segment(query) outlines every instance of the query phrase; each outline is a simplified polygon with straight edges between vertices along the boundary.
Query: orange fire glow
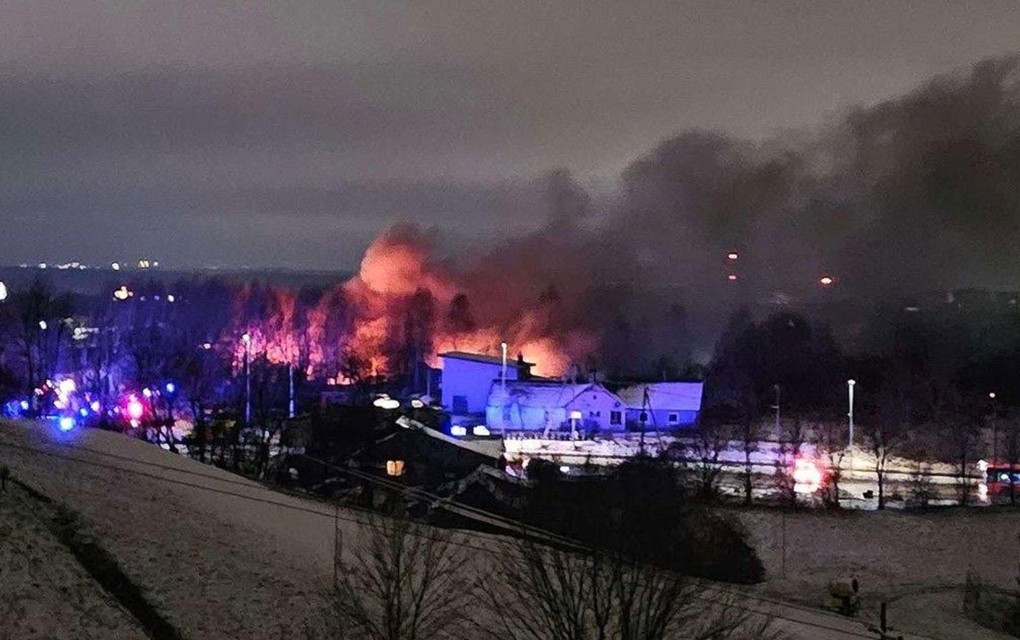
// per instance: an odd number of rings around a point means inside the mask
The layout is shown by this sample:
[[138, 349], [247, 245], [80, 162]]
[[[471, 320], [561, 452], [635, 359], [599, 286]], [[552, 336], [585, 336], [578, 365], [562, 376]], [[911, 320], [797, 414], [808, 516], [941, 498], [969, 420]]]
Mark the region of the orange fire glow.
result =
[[[410, 225], [398, 225], [387, 230], [366, 250], [357, 275], [324, 296], [302, 313], [293, 292], [268, 288], [259, 300], [250, 286], [238, 295], [236, 333], [249, 332], [252, 338], [251, 355], [264, 355], [272, 364], [301, 363], [309, 375], [348, 381], [358, 376], [387, 375], [406, 372], [410, 360], [419, 358], [433, 366], [440, 365], [437, 354], [451, 349], [498, 356], [502, 340], [508, 342], [513, 358], [519, 353], [535, 364], [535, 374], [553, 376], [563, 373], [576, 359], [595, 351], [597, 338], [562, 318], [577, 313], [576, 302], [557, 293], [578, 274], [556, 272], [561, 281], [548, 284], [545, 274], [553, 270], [542, 264], [544, 248], [535, 248], [533, 257], [517, 256], [516, 262], [480, 256], [462, 268], [437, 260], [429, 236]], [[235, 362], [244, 357], [244, 346], [238, 343]]]

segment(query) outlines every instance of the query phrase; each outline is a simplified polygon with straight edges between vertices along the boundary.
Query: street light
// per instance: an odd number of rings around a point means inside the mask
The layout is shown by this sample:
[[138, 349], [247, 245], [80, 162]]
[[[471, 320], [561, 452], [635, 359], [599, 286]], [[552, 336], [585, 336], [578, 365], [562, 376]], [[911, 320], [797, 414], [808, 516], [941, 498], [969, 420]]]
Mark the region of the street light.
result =
[[775, 410], [775, 437], [782, 439], [781, 430], [780, 401], [781, 395], [781, 387], [778, 383], [774, 385], [775, 397], [775, 404], [773, 407]]
[[854, 432], [854, 388], [856, 383], [854, 379], [847, 379], [849, 409], [848, 414], [848, 447], [850, 459], [849, 462], [849, 471], [848, 476], [852, 476], [853, 470], [853, 454]]
[[988, 395], [990, 401], [992, 412], [993, 444], [993, 450], [992, 461], [997, 464], [998, 458], [998, 454], [997, 447], [998, 443], [997, 422], [997, 406], [995, 400], [997, 396], [995, 392], [989, 392]]
[[251, 418], [251, 401], [250, 378], [250, 355], [251, 337], [249, 333], [245, 332], [242, 336], [242, 341], [244, 345], [244, 361], [245, 383], [245, 426], [250, 428]]

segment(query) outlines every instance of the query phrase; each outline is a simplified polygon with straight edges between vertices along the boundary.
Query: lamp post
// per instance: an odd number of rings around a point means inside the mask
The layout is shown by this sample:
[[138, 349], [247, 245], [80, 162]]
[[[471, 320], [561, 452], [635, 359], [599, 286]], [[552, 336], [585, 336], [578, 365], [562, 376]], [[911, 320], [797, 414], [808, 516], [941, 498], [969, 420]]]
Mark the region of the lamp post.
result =
[[288, 404], [288, 418], [295, 418], [295, 408], [294, 385], [294, 366], [291, 362], [288, 366], [288, 377], [289, 375], [288, 396], [289, 399]]
[[249, 333], [245, 332], [242, 336], [242, 341], [244, 345], [244, 362], [245, 384], [245, 426], [250, 428], [251, 420], [251, 400], [250, 377], [250, 355], [251, 337]]
[[854, 388], [856, 383], [854, 379], [847, 379], [848, 397], [848, 437], [849, 465], [849, 475], [853, 474], [853, 456], [854, 434]]
[[993, 443], [993, 452], [992, 459], [993, 463], [998, 463], [998, 451], [997, 447], [998, 443], [997, 422], [997, 409], [996, 400], [997, 394], [994, 392], [989, 392], [988, 396], [990, 400], [992, 415]]
[[781, 438], [781, 420], [780, 409], [781, 387], [778, 383], [774, 385], [775, 397], [775, 404], [773, 408], [775, 409], [775, 437]]

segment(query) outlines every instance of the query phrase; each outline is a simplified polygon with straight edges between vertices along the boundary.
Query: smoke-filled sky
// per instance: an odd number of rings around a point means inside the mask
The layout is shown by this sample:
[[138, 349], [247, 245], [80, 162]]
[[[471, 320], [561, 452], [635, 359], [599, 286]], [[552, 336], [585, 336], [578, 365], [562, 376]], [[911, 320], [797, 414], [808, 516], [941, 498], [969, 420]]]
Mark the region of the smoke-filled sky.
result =
[[[749, 247], [769, 269], [793, 279], [834, 267], [865, 280], [887, 274], [905, 245], [917, 255], [950, 256], [948, 279], [1016, 272], [992, 259], [975, 267], [973, 256], [993, 254], [1017, 234], [1016, 67], [971, 72], [976, 62], [1017, 52], [1020, 16], [1015, 0], [971, 2], [607, 2], [583, 0], [466, 3], [422, 0], [408, 3], [293, 0], [275, 3], [54, 0], [50, 2], [0, 1], [0, 263], [79, 260], [95, 263], [143, 255], [179, 266], [238, 265], [355, 269], [372, 238], [398, 220], [437, 227], [440, 248], [451, 251], [540, 229], [550, 215], [549, 173], [563, 168], [590, 192], [586, 204], [621, 252], [654, 259], [673, 254], [708, 257], [727, 246]], [[780, 254], [762, 247], [781, 239], [806, 246]], [[955, 73], [956, 84], [925, 86], [930, 77]], [[949, 229], [947, 233], [916, 234], [917, 223]], [[927, 275], [923, 260], [907, 259], [910, 269]], [[933, 146], [931, 137], [948, 128], [955, 134]], [[688, 264], [675, 277], [701, 273]], [[665, 232], [684, 236], [658, 245]]]

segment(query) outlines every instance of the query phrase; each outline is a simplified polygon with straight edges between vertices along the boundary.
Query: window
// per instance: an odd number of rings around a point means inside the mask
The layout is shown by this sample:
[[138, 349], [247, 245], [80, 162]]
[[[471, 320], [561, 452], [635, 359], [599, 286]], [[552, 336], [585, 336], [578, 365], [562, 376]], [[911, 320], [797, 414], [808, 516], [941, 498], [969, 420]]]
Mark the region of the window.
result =
[[679, 414], [677, 413], [669, 413], [668, 416], [668, 422], [671, 424], [675, 424], [679, 422]]
[[610, 425], [618, 425], [622, 424], [622, 411], [610, 411]]
[[467, 397], [463, 395], [455, 395], [452, 399], [452, 412], [461, 414], [468, 413], [468, 404]]
[[387, 475], [397, 477], [402, 476], [404, 473], [405, 462], [402, 460], [388, 460], [386, 464]]

